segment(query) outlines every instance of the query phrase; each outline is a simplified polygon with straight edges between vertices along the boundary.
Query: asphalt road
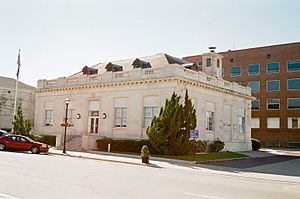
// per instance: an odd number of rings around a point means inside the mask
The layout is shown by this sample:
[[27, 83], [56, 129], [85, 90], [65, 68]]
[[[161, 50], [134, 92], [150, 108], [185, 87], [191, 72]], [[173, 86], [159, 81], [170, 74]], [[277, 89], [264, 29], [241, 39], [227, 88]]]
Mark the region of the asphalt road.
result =
[[183, 199], [187, 198], [196, 199], [248, 199], [263, 198], [280, 199], [284, 198], [295, 199], [299, 199], [300, 193], [300, 183], [293, 181], [282, 181], [275, 179], [262, 179], [255, 177], [248, 176], [246, 177], [237, 173], [231, 175], [227, 173], [217, 172], [213, 172], [208, 169], [203, 170], [199, 169], [188, 169], [172, 167], [158, 168], [160, 167], [134, 165], [93, 160], [76, 158], [63, 156], [45, 155], [35, 155], [28, 153], [0, 152], [0, 198], [28, 199], [59, 198], [65, 199], [72, 198], [72, 199], [81, 198], [87, 199], [92, 198], [99, 198], [103, 199], [118, 198], [130, 199], [134, 198], [173, 199]]

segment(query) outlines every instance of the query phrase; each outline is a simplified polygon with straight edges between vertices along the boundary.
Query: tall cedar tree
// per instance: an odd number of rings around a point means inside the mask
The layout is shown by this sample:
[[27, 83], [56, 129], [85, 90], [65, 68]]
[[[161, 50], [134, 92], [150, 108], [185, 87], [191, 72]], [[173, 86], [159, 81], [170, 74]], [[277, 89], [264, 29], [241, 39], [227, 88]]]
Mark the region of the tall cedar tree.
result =
[[18, 134], [26, 136], [29, 136], [31, 133], [32, 126], [31, 121], [30, 119], [24, 119], [23, 112], [21, 108], [19, 108], [17, 109], [17, 113], [14, 117], [14, 120], [12, 124], [13, 124], [13, 132], [14, 134]]
[[186, 90], [184, 106], [179, 103], [180, 99], [180, 96], [177, 96], [174, 91], [170, 100], [166, 98], [165, 106], [160, 110], [160, 114], [156, 117], [153, 118], [151, 125], [147, 130], [147, 134], [149, 138], [151, 144], [157, 152], [161, 154], [178, 155], [182, 155], [186, 154], [190, 151], [191, 145], [189, 141], [189, 137], [190, 131], [196, 127], [196, 118], [195, 109], [190, 99], [189, 99], [187, 90]]

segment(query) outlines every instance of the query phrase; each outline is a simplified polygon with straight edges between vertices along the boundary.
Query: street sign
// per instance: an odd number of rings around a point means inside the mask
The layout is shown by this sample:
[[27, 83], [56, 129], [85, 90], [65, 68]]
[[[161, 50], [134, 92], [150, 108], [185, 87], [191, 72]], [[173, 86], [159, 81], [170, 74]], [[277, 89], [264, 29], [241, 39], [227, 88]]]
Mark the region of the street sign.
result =
[[190, 130], [190, 138], [199, 138], [199, 130]]

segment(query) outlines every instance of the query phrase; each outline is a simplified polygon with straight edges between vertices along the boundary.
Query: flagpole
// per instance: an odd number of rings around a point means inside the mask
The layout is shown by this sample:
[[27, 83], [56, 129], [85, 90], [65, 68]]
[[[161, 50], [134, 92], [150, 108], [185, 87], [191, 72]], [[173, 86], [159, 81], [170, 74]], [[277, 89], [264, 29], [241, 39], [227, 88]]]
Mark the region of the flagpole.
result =
[[[20, 59], [20, 53], [21, 49], [19, 49], [17, 64], [18, 64], [17, 76], [16, 81], [15, 94], [14, 105], [14, 109], [13, 120], [12, 120], [14, 123], [14, 119], [16, 114], [17, 101], [18, 89], [19, 73], [20, 68], [21, 64]], [[12, 122], [12, 124], [12, 132], [14, 127]]]

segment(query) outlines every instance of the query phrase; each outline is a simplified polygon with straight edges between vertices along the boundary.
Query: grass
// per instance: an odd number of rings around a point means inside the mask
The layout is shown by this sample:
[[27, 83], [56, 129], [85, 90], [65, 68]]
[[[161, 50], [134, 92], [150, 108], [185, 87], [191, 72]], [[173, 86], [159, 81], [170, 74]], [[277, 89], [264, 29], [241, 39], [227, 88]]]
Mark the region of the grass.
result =
[[195, 161], [198, 163], [202, 162], [218, 160], [233, 159], [243, 158], [248, 157], [248, 156], [234, 152], [220, 152], [216, 153], [201, 154], [191, 155], [184, 155], [180, 156], [170, 155], [153, 155], [157, 157], [158, 157], [174, 159], [190, 161]]

